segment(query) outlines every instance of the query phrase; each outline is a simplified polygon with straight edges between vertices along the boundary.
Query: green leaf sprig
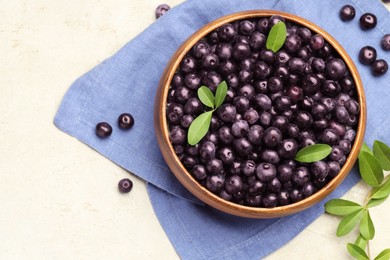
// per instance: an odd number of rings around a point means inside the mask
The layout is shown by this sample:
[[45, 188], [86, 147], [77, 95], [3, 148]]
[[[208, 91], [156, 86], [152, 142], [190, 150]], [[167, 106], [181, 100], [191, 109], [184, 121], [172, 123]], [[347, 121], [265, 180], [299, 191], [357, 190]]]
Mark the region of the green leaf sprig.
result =
[[305, 147], [298, 151], [294, 160], [305, 163], [309, 163], [319, 161], [325, 158], [331, 153], [332, 149], [332, 147], [326, 144], [314, 144]]
[[272, 27], [268, 35], [266, 43], [266, 48], [273, 51], [275, 53], [284, 45], [287, 35], [287, 31], [286, 24], [283, 22], [279, 22], [272, 26]]
[[188, 131], [187, 140], [190, 145], [196, 145], [207, 133], [209, 129], [213, 112], [219, 107], [221, 106], [224, 101], [227, 94], [227, 83], [223, 80], [218, 86], [216, 90], [215, 97], [212, 92], [208, 87], [204, 86], [200, 87], [197, 92], [199, 100], [206, 106], [212, 110], [208, 111], [201, 114], [197, 117], [194, 120], [191, 124]]
[[[325, 203], [325, 211], [330, 214], [342, 217], [336, 232], [336, 236], [343, 236], [349, 233], [358, 226], [359, 234], [354, 243], [347, 243], [347, 250], [351, 256], [357, 259], [371, 259], [370, 252], [369, 241], [373, 239], [375, 235], [375, 228], [370, 215], [370, 208], [377, 206], [386, 201], [390, 194], [390, 174], [385, 179], [383, 171], [390, 169], [390, 147], [382, 142], [375, 140], [372, 151], [365, 143], [361, 149], [358, 157], [359, 163], [359, 171], [363, 181], [371, 187], [371, 192], [367, 195], [365, 203], [361, 204], [352, 201], [341, 199], [333, 199]], [[374, 260], [390, 260], [390, 247], [377, 254]]]

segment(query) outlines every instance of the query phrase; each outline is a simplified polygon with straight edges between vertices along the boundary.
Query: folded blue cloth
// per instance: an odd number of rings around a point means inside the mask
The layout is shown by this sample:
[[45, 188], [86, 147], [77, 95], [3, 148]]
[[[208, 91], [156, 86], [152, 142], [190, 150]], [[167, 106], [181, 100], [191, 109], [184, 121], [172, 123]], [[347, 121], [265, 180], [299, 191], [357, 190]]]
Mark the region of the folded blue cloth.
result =
[[[148, 193], [157, 216], [160, 222], [180, 257], [184, 259], [259, 259], [276, 250], [291, 239], [323, 212], [323, 202], [301, 213], [282, 218], [262, 220], [240, 218], [219, 212], [203, 204], [189, 193], [175, 178], [163, 160], [156, 141], [153, 125], [153, 108], [156, 89], [164, 68], [176, 49], [194, 32], [209, 22], [224, 15], [239, 11], [255, 9], [273, 9], [289, 12], [310, 20], [326, 30], [342, 44], [355, 62], [363, 80], [368, 106], [368, 119], [366, 141], [370, 145], [376, 138], [390, 143], [390, 131], [383, 131], [389, 124], [390, 107], [387, 103], [389, 99], [389, 76], [374, 78], [367, 67], [360, 64], [356, 59], [361, 46], [370, 45], [377, 49], [378, 57], [389, 58], [389, 54], [382, 51], [379, 44], [380, 40], [390, 27], [390, 14], [379, 1], [353, 0], [330, 0], [321, 2], [309, 0], [246, 0], [242, 1], [230, 0], [189, 0], [172, 9], [138, 36], [127, 44], [116, 54], [77, 80], [66, 94], [55, 117], [54, 123], [61, 130], [75, 137], [119, 165], [148, 182]], [[358, 19], [365, 11], [377, 14], [378, 24], [374, 30], [362, 31], [358, 25]], [[359, 176], [355, 168], [342, 184], [328, 198], [339, 197], [359, 181]], [[135, 125], [129, 132], [118, 129], [116, 121], [119, 115], [124, 112], [129, 112], [135, 117]], [[354, 20], [349, 22], [341, 22], [338, 16], [338, 10], [345, 4], [352, 4], [356, 9], [357, 14]], [[101, 121], [108, 121], [113, 127], [113, 134], [108, 138], [103, 140], [95, 136], [95, 125]]]

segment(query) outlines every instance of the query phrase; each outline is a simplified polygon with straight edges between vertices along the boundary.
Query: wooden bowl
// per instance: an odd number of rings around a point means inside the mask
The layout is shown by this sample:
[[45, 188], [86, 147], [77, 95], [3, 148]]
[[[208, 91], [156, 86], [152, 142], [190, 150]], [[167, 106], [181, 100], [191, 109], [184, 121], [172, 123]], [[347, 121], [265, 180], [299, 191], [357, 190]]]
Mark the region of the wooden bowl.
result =
[[[173, 56], [166, 67], [159, 84], [156, 96], [154, 113], [155, 129], [159, 146], [164, 158], [172, 172], [183, 185], [194, 195], [202, 201], [211, 206], [224, 212], [243, 217], [254, 218], [272, 218], [281, 217], [301, 211], [315, 204], [323, 199], [333, 191], [343, 180], [354, 165], [363, 142], [366, 122], [366, 102], [361, 80], [357, 70], [353, 62], [341, 45], [330, 35], [318, 26], [306, 20], [294, 15], [278, 11], [264, 10], [255, 10], [231, 14], [218, 19], [208, 24], [196, 32], [183, 43]], [[337, 176], [332, 179], [327, 185], [312, 195], [298, 202], [284, 206], [280, 206], [273, 208], [265, 208], [244, 206], [223, 199], [211, 192], [197, 181], [191, 175], [185, 168], [176, 154], [169, 140], [169, 133], [166, 115], [167, 98], [172, 79], [182, 59], [195, 43], [208, 34], [225, 23], [232, 22], [236, 20], [265, 17], [269, 17], [273, 15], [279, 15], [290, 21], [308, 28], [314, 32], [321, 34], [324, 38], [339, 54], [347, 66], [354, 80], [358, 97], [358, 101], [361, 107], [355, 140], [350, 153], [345, 163]]]

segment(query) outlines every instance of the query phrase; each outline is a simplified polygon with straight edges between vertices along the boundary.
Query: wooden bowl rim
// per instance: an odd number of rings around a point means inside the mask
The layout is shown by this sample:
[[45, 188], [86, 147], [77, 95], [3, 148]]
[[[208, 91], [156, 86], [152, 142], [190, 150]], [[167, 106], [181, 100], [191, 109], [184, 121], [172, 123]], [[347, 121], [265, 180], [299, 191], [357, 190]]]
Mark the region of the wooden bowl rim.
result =
[[[179, 181], [196, 197], [207, 204], [224, 212], [243, 217], [254, 218], [275, 218], [293, 214], [308, 208], [325, 198], [342, 182], [354, 165], [363, 142], [366, 124], [367, 113], [365, 95], [360, 76], [355, 65], [345, 50], [333, 37], [320, 27], [305, 19], [289, 13], [271, 10], [249, 10], [235, 13], [221, 17], [209, 23], [190, 36], [178, 49], [174, 54], [167, 65], [159, 83], [155, 103], [154, 119], [155, 123], [155, 130], [159, 146], [165, 160], [171, 170]], [[278, 206], [274, 208], [266, 208], [245, 206], [225, 200], [208, 190], [197, 181], [191, 175], [185, 168], [176, 154], [169, 139], [169, 132], [166, 117], [167, 96], [173, 76], [183, 58], [191, 49], [194, 44], [209, 33], [224, 24], [232, 21], [254, 18], [269, 17], [273, 15], [279, 15], [283, 17], [288, 21], [307, 27], [313, 32], [321, 34], [325, 39], [339, 54], [346, 64], [353, 78], [356, 88], [360, 109], [359, 120], [355, 139], [350, 153], [345, 163], [338, 174], [326, 185], [321, 189], [312, 195], [298, 202], [283, 206]]]

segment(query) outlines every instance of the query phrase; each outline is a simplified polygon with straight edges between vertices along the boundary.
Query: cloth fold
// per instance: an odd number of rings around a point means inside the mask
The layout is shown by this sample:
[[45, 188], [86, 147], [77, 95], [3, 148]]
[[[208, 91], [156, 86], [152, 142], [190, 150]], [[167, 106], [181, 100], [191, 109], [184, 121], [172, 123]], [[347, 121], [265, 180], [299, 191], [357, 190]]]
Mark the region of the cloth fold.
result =
[[[204, 205], [184, 188], [176, 179], [165, 163], [158, 147], [154, 132], [153, 123], [154, 99], [158, 82], [167, 63], [177, 48], [194, 32], [209, 22], [224, 15], [245, 10], [262, 9], [274, 9], [292, 13], [312, 21], [327, 31], [341, 43], [355, 62], [363, 80], [367, 100], [368, 116], [366, 142], [370, 145], [376, 138], [390, 143], [390, 133], [382, 130], [389, 124], [389, 90], [388, 75], [376, 78], [372, 76], [368, 67], [359, 63], [357, 59], [359, 49], [366, 45], [376, 47], [379, 58], [388, 59], [389, 54], [380, 49], [380, 40], [390, 27], [390, 14], [379, 1], [349, 0], [330, 0], [321, 2], [306, 0], [246, 0], [242, 1], [228, 0], [188, 0], [182, 4], [172, 9], [127, 44], [114, 55], [75, 81], [64, 97], [54, 120], [55, 125], [61, 130], [78, 139], [117, 164], [148, 182], [148, 193], [157, 216], [168, 237], [181, 257], [185, 259], [259, 259], [272, 252], [291, 239], [323, 212], [323, 202], [301, 213], [278, 219], [260, 220], [246, 219], [227, 215]], [[362, 31], [358, 25], [358, 18], [365, 12], [375, 13], [378, 18], [378, 25], [374, 30]], [[130, 112], [135, 117], [135, 126], [129, 131], [123, 131], [117, 127], [117, 117], [124, 112]], [[339, 197], [360, 179], [355, 168], [348, 177], [330, 197]], [[338, 11], [344, 4], [350, 4], [356, 7], [356, 17], [352, 22], [342, 22], [338, 16]], [[100, 139], [94, 134], [96, 123], [106, 121], [113, 126], [113, 133], [108, 139]]]

